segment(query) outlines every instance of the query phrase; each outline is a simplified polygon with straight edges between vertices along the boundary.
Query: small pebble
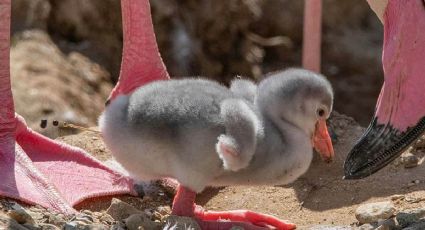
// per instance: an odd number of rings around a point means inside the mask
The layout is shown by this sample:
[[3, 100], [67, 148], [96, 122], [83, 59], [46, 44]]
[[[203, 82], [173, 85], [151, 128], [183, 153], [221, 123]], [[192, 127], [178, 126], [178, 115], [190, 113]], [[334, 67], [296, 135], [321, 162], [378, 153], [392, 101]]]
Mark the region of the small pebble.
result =
[[154, 216], [152, 217], [156, 220], [162, 220], [163, 217], [164, 216], [159, 213], [160, 212], [154, 211], [152, 216]]
[[82, 210], [81, 212], [82, 214], [91, 215], [89, 216], [93, 215], [93, 212], [89, 210]]
[[372, 203], [364, 204], [358, 207], [355, 213], [356, 219], [362, 224], [367, 223], [371, 223], [376, 222], [381, 219], [387, 219], [394, 215], [395, 211], [394, 205], [390, 202], [375, 202], [377, 203]]
[[79, 221], [84, 223], [89, 224], [93, 223], [94, 221], [93, 217], [89, 216], [91, 215], [83, 214], [84, 213], [77, 215], [73, 220]]
[[113, 223], [114, 221], [114, 220], [109, 214], [103, 213], [102, 214], [99, 218], [99, 220], [103, 223], [109, 224], [109, 225]]
[[171, 213], [171, 209], [170, 206], [159, 206], [157, 209], [157, 210], [160, 214], [164, 216], [165, 215], [169, 215]]
[[66, 223], [65, 218], [66, 217], [62, 214], [50, 214], [48, 217], [48, 223], [58, 226], [62, 226], [61, 227]]
[[31, 215], [26, 212], [25, 209], [19, 209], [15, 210], [9, 210], [7, 214], [8, 214], [8, 216], [15, 220], [20, 224], [24, 224], [26, 223], [34, 225], [35, 223], [34, 219], [31, 216]]
[[23, 226], [19, 224], [13, 219], [7, 216], [1, 215], [0, 213], [0, 229], [5, 229], [22, 230], [29, 230]]
[[425, 136], [422, 136], [422, 137], [418, 139], [418, 140], [414, 145], [415, 148], [420, 148], [418, 149], [425, 148]]
[[106, 211], [106, 213], [110, 215], [114, 220], [121, 220], [126, 218], [133, 214], [142, 214], [143, 212], [135, 208], [129, 204], [118, 199], [114, 198], [113, 198], [110, 206]]
[[75, 230], [83, 228], [83, 226], [87, 225], [88, 224], [76, 221], [73, 221], [69, 222], [65, 224], [63, 229], [66, 230]]
[[401, 161], [403, 164], [405, 168], [412, 168], [417, 166], [419, 161], [418, 157], [410, 152], [405, 152], [401, 157]]
[[159, 227], [158, 224], [152, 221], [146, 216], [143, 214], [133, 214], [126, 219], [125, 220], [125, 224], [128, 229], [129, 230], [139, 230], [141, 226], [144, 229], [156, 229]]
[[45, 214], [46, 210], [44, 210], [36, 208], [30, 208], [27, 212], [34, 220], [36, 222], [42, 222], [47, 220], [48, 216], [45, 216]]

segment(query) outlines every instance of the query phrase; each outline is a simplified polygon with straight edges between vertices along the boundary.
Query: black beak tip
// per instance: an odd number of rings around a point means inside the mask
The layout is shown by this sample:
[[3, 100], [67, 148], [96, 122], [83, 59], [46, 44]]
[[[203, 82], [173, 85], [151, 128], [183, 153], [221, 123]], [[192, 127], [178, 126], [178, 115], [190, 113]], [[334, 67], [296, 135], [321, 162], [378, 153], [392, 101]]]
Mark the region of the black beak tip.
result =
[[366, 178], [378, 171], [390, 163], [402, 153], [413, 142], [425, 132], [425, 118], [422, 119], [417, 125], [407, 129], [405, 132], [400, 132], [389, 124], [377, 124], [376, 117], [365, 133], [352, 149], [348, 155], [344, 165], [344, 180], [350, 180]]
[[349, 180], [353, 179], [352, 175], [348, 174], [346, 174], [341, 178], [344, 180]]
[[345, 175], [343, 177], [344, 180], [353, 180], [365, 178], [366, 176], [361, 173], [355, 173], [349, 172], [345, 172]]
[[346, 163], [345, 162], [344, 169], [344, 174], [343, 179], [345, 180], [349, 180], [360, 179], [358, 173], [357, 175], [356, 170], [353, 170], [351, 166]]

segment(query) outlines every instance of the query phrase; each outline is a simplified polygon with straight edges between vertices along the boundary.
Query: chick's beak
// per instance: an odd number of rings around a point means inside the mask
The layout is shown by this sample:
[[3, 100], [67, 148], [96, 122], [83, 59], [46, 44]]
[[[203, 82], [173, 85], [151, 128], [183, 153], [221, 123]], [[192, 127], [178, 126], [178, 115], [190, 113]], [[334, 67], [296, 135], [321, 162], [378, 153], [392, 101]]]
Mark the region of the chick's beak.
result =
[[326, 122], [325, 120], [318, 120], [316, 124], [315, 131], [312, 138], [312, 142], [315, 149], [321, 156], [324, 161], [329, 163], [330, 162], [331, 162], [334, 156], [334, 151], [330, 136], [329, 135], [327, 127]]

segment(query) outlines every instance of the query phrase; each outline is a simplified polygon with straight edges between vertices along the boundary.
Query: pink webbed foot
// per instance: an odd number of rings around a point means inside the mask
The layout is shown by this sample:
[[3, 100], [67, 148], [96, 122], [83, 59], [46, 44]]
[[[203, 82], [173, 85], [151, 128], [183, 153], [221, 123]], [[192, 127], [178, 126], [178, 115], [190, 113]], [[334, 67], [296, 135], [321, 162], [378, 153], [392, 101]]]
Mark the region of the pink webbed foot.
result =
[[196, 193], [189, 189], [179, 185], [173, 204], [172, 213], [173, 215], [186, 216], [195, 218], [202, 229], [209, 230], [227, 230], [233, 227], [238, 226], [242, 227], [247, 230], [265, 230], [269, 229], [288, 230], [295, 229], [296, 225], [284, 221], [269, 215], [254, 212], [245, 210], [223, 211], [204, 211], [203, 208], [194, 204]]

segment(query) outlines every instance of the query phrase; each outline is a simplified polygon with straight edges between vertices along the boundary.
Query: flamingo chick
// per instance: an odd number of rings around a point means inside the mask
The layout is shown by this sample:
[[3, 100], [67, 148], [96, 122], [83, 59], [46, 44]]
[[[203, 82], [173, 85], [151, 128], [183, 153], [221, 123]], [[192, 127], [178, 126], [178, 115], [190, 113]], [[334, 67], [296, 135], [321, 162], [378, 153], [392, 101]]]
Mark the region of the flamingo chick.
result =
[[[296, 226], [270, 216], [246, 211], [214, 212], [205, 212], [194, 204], [195, 194], [202, 191], [206, 186], [249, 185], [279, 185], [291, 183], [306, 172], [312, 160], [313, 145], [326, 161], [331, 160], [334, 154], [332, 145], [325, 122], [331, 112], [333, 103], [333, 93], [330, 83], [321, 75], [302, 69], [290, 69], [285, 71], [271, 74], [257, 85], [243, 80], [235, 80], [229, 89], [216, 82], [202, 79], [193, 79], [158, 81], [141, 86], [128, 96], [120, 95], [109, 104], [100, 118], [99, 123], [105, 142], [118, 162], [137, 180], [150, 180], [168, 177], [177, 179], [180, 184], [173, 205], [173, 214], [196, 217], [202, 229], [227, 229], [235, 225], [243, 226], [247, 229], [266, 229], [261, 227], [271, 226], [281, 229], [292, 229]], [[232, 221], [217, 223], [217, 219], [229, 219]]]

